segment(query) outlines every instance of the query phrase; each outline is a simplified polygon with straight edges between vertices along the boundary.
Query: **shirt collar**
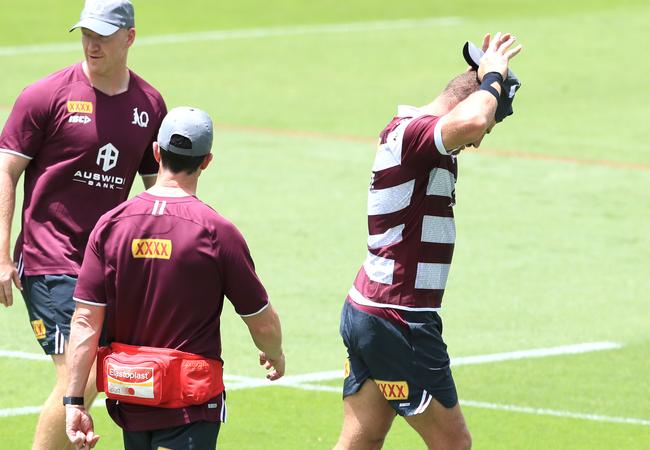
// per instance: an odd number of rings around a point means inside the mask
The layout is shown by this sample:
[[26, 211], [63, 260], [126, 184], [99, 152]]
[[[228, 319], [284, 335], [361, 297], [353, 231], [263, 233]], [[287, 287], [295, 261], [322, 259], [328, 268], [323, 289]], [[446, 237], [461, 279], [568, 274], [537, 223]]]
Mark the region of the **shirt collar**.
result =
[[397, 117], [412, 117], [414, 118], [429, 114], [420, 109], [420, 108], [408, 105], [398, 105], [397, 113]]

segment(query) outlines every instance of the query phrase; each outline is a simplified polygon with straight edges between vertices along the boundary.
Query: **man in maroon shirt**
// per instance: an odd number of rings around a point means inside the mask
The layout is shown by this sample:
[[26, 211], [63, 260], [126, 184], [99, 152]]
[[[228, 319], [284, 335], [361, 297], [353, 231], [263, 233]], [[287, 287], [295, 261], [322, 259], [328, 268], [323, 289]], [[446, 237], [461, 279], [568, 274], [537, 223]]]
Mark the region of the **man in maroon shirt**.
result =
[[478, 147], [486, 133], [512, 112], [511, 102], [520, 82], [508, 70], [508, 61], [520, 51], [521, 46], [513, 47], [514, 39], [511, 35], [498, 33], [492, 40], [486, 35], [482, 52], [471, 46], [482, 59], [465, 57], [474, 69], [455, 77], [435, 100], [424, 107], [400, 106], [397, 114], [383, 130], [373, 166], [373, 175], [368, 194], [368, 254], [347, 296], [342, 312], [340, 330], [348, 355], [345, 368], [343, 426], [336, 450], [380, 448], [397, 413], [420, 434], [429, 449], [469, 449], [472, 441], [462, 414], [450, 368], [450, 360], [442, 335], [442, 322], [439, 313], [452, 258], [456, 234], [453, 215], [458, 152], [468, 145]]
[[[220, 319], [224, 297], [228, 298], [249, 329], [256, 346], [260, 349], [259, 360], [269, 371], [266, 378], [274, 381], [283, 375], [285, 363], [281, 345], [280, 322], [254, 269], [253, 261], [243, 237], [233, 224], [195, 197], [198, 179], [211, 161], [212, 123], [208, 115], [197, 109], [182, 107], [171, 110], [161, 125], [154, 153], [160, 167], [156, 184], [150, 189], [103, 215], [90, 235], [74, 296], [77, 304], [72, 323], [70, 347], [71, 374], [66, 396], [68, 437], [75, 444], [93, 446], [97, 440], [89, 412], [84, 408], [82, 396], [85, 382], [96, 355], [99, 336], [103, 325], [108, 343], [178, 350], [221, 362]], [[220, 423], [225, 420], [225, 391], [199, 404], [185, 404], [180, 407], [156, 407], [138, 404], [138, 389], [144, 389], [143, 398], [151, 397], [141, 383], [131, 386], [129, 376], [115, 377], [103, 363], [105, 373], [103, 380], [127, 396], [119, 401], [108, 399], [107, 408], [114, 421], [123, 428], [125, 449], [163, 448], [215, 449]]]
[[[72, 29], [81, 28], [85, 60], [48, 76], [25, 88], [18, 98], [0, 136], [0, 304], [12, 306], [12, 281], [22, 292], [35, 336], [46, 354], [52, 355], [56, 370], [57, 381], [39, 419], [33, 445], [35, 449], [59, 449], [67, 443], [64, 427], [64, 407], [59, 403], [67, 382], [65, 356], [65, 346], [69, 336], [69, 324], [74, 308], [72, 296], [84, 249], [91, 229], [102, 214], [126, 199], [137, 171], [142, 175], [146, 187], [153, 185], [158, 168], [151, 151], [151, 146], [166, 110], [162, 97], [153, 87], [127, 68], [127, 54], [135, 38], [133, 6], [126, 0], [88, 0], [79, 21]], [[13, 262], [9, 254], [11, 222], [14, 210], [16, 183], [25, 172], [21, 232], [15, 245]], [[91, 380], [86, 400], [91, 403], [95, 397], [94, 384]]]

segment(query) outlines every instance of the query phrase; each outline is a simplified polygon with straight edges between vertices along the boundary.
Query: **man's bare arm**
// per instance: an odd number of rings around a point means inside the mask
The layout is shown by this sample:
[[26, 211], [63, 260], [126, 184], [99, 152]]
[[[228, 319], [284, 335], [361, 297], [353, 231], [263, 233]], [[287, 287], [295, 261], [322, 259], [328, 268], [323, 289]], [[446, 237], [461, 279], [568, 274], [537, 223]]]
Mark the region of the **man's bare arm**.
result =
[[[448, 113], [440, 119], [441, 135], [444, 147], [449, 150], [470, 144], [480, 139], [495, 123], [494, 119], [497, 106], [497, 100], [494, 95], [484, 90], [479, 90], [469, 96]], [[522, 45], [511, 48], [516, 39], [508, 33], [504, 34], [498, 33], [491, 40], [489, 34], [485, 36], [483, 44], [484, 55], [481, 59], [477, 75], [480, 81], [486, 73], [499, 72], [504, 80], [507, 74], [509, 61], [521, 51]], [[491, 85], [499, 95], [501, 92], [501, 86], [497, 81]]]
[[285, 358], [282, 348], [282, 336], [280, 320], [276, 312], [270, 304], [263, 311], [258, 314], [252, 316], [242, 317], [249, 329], [251, 335], [256, 346], [260, 351], [260, 365], [264, 365], [266, 369], [271, 371], [267, 375], [267, 379], [274, 380], [278, 379], [284, 375], [285, 367]]
[[69, 365], [69, 380], [66, 395], [71, 396], [83, 396], [88, 378], [89, 373], [96, 357], [97, 349], [105, 314], [105, 307], [85, 304], [78, 302], [71, 323], [70, 336], [70, 340], [67, 352], [69, 356], [68, 367]]
[[13, 304], [12, 285], [12, 281], [20, 290], [22, 288], [16, 267], [10, 255], [10, 245], [11, 227], [15, 206], [16, 186], [21, 175], [25, 170], [29, 163], [30, 159], [6, 152], [0, 151], [0, 303], [8, 307]]

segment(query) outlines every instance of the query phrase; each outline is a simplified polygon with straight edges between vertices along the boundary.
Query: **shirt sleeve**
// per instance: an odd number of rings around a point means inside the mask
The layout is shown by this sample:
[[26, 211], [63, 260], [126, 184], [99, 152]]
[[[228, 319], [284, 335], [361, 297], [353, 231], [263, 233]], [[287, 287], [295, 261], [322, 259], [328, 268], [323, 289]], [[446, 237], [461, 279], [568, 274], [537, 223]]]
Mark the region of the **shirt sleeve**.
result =
[[402, 144], [402, 164], [406, 166], [417, 167], [429, 167], [435, 164], [439, 160], [442, 155], [447, 156], [448, 154], [442, 143], [441, 138], [436, 135], [440, 132], [437, 128], [439, 117], [431, 116], [420, 116], [409, 123], [404, 132]]
[[106, 295], [104, 270], [98, 237], [99, 224], [91, 233], [86, 247], [83, 261], [78, 278], [74, 293], [74, 300], [84, 303], [99, 305], [103, 305], [107, 304]]
[[233, 224], [220, 233], [219, 242], [224, 278], [224, 292], [238, 314], [242, 316], [250, 316], [262, 311], [269, 303], [267, 293], [255, 271], [254, 263], [244, 238]]
[[45, 138], [50, 114], [50, 95], [38, 84], [29, 86], [19, 95], [7, 120], [0, 136], [0, 148], [8, 150], [30, 159], [34, 158], [42, 146]]
[[152, 148], [153, 142], [157, 140], [158, 131], [163, 120], [167, 113], [166, 105], [162, 97], [159, 97], [158, 107], [155, 115], [156, 121], [152, 138], [144, 152], [138, 171], [141, 176], [157, 175], [159, 166], [154, 157]]

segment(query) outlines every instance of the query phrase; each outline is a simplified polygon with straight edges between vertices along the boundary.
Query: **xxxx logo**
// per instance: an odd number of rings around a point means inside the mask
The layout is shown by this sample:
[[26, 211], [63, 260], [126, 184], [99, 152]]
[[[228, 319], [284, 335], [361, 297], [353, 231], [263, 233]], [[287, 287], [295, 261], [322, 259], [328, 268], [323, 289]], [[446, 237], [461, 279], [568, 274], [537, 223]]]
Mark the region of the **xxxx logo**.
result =
[[381, 391], [383, 396], [388, 400], [404, 400], [408, 399], [409, 392], [408, 385], [406, 381], [391, 381], [375, 380], [375, 382]]
[[69, 113], [80, 113], [93, 114], [93, 103], [85, 101], [67, 101], [67, 109]]
[[133, 239], [131, 248], [133, 257], [138, 258], [170, 259], [172, 251], [172, 241], [165, 239]]
[[44, 339], [46, 336], [46, 329], [42, 319], [37, 320], [31, 321], [31, 325], [34, 333], [37, 339]]

